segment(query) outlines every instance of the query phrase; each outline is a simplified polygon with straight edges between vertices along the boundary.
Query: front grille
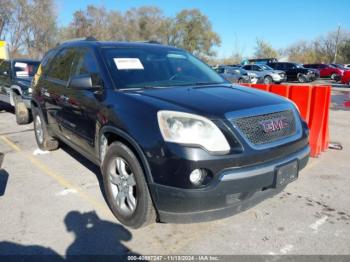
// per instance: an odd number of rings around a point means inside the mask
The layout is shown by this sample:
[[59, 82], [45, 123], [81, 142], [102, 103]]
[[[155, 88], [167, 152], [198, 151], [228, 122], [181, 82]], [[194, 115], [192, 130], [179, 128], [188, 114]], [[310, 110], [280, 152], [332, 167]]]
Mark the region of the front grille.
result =
[[294, 115], [292, 109], [284, 111], [266, 114], [248, 117], [245, 117], [233, 120], [233, 123], [245, 137], [249, 142], [255, 145], [261, 145], [273, 142], [293, 135], [296, 133], [296, 125]]

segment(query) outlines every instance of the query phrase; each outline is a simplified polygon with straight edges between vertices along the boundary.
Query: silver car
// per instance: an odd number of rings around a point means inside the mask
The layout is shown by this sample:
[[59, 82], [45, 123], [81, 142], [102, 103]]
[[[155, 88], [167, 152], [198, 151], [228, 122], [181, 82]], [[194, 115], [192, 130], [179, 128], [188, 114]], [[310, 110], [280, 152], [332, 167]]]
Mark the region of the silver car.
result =
[[257, 80], [252, 79], [255, 77], [251, 77], [248, 72], [243, 69], [239, 67], [234, 67], [222, 65], [215, 68], [213, 69], [218, 73], [224, 78], [232, 83], [250, 83], [257, 82]]
[[257, 75], [257, 77], [262, 78], [264, 84], [269, 84], [276, 83], [278, 84], [286, 81], [287, 80], [285, 71], [275, 70], [268, 66], [263, 64], [249, 64], [247, 65], [242, 66], [243, 69], [248, 71], [249, 72]]

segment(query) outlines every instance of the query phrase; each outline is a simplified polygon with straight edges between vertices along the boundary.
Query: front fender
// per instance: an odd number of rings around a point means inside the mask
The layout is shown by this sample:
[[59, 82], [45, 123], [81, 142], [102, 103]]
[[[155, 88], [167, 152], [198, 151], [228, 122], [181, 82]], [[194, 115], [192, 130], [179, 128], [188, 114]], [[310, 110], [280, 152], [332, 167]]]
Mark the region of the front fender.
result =
[[148, 183], [153, 183], [153, 178], [152, 176], [150, 167], [146, 157], [142, 149], [138, 144], [134, 138], [133, 138], [128, 134], [124, 131], [113, 126], [111, 126], [107, 125], [102, 127], [99, 132], [98, 140], [96, 144], [98, 149], [98, 154], [100, 157], [100, 147], [101, 139], [105, 134], [109, 133], [113, 133], [127, 142], [137, 154], [137, 155], [141, 161], [142, 166], [145, 172]]

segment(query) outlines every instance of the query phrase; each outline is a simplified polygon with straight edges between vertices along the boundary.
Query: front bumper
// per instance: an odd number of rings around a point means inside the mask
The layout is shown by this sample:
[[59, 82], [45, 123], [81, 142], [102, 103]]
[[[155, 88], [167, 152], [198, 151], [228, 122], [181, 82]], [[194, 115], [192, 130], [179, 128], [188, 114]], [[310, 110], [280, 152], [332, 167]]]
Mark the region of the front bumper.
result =
[[286, 75], [280, 75], [275, 74], [273, 75], [272, 76], [273, 81], [277, 83], [286, 82], [287, 78]]
[[280, 166], [295, 160], [298, 162], [298, 169], [300, 170], [304, 168], [308, 162], [310, 150], [308, 146], [296, 152], [282, 158], [256, 165], [251, 165], [246, 167], [225, 169], [220, 175], [220, 179], [212, 185], [201, 189], [183, 189], [151, 183], [150, 187], [155, 205], [158, 211], [160, 221], [174, 223], [188, 223], [212, 220], [227, 217], [247, 209], [252, 206], [282, 191], [284, 188], [272, 188], [275, 178], [276, 168]]

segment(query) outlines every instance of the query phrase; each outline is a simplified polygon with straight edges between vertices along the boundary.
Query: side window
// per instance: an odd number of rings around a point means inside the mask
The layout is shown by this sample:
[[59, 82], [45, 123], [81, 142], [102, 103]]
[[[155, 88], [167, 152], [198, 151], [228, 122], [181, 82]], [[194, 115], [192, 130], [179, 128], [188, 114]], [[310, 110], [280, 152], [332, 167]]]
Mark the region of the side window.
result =
[[91, 50], [83, 49], [78, 51], [77, 50], [77, 55], [75, 58], [73, 65], [71, 76], [91, 75], [93, 85], [101, 84], [100, 83], [99, 71], [98, 67], [97, 62]]
[[69, 78], [72, 65], [76, 52], [75, 53], [73, 48], [69, 48], [61, 50], [53, 59], [51, 64], [50, 62], [50, 67], [48, 72], [47, 75], [52, 78], [64, 81], [68, 81]]
[[291, 64], [285, 63], [284, 65], [284, 69], [287, 70], [289, 70], [293, 68], [293, 65]]
[[247, 65], [243, 67], [243, 69], [248, 70], [248, 71], [253, 69], [252, 68], [250, 65]]
[[262, 69], [258, 66], [254, 65], [253, 65], [251, 67], [253, 71], [258, 71]]
[[[46, 53], [40, 64], [39, 70], [38, 68], [37, 74], [41, 74], [46, 75], [48, 72], [49, 66], [53, 59], [55, 54], [55, 50], [50, 50], [50, 51]], [[40, 73], [39, 71], [40, 69]]]

